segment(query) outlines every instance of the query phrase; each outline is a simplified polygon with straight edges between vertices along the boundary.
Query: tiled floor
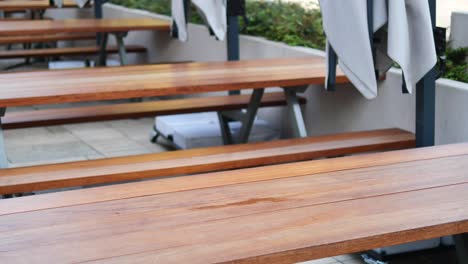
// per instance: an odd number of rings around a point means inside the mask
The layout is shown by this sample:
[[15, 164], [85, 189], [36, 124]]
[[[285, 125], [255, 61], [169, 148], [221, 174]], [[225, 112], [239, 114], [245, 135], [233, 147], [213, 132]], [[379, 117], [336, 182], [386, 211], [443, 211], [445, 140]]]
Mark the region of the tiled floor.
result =
[[[5, 142], [10, 166], [26, 166], [30, 165], [94, 159], [167, 151], [166, 147], [162, 145], [149, 143], [149, 135], [154, 122], [152, 118], [137, 119], [57, 126], [11, 130], [5, 131]], [[454, 250], [434, 250], [413, 254], [395, 257], [388, 263], [401, 264], [408, 264], [412, 263], [419, 264], [434, 264], [438, 263], [445, 264], [455, 264]], [[345, 255], [336, 257], [322, 259], [306, 262], [308, 264], [355, 264], [366, 263], [357, 255]]]

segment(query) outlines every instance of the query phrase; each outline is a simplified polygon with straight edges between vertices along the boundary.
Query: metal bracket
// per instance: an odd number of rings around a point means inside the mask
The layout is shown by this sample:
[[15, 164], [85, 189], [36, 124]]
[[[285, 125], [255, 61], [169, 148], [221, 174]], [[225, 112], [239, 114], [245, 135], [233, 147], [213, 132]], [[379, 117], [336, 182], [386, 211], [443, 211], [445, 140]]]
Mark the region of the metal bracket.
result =
[[[249, 138], [252, 127], [260, 105], [264, 93], [264, 89], [255, 89], [252, 94], [248, 107], [245, 112], [240, 111], [236, 111], [218, 112], [218, 117], [220, 122], [221, 130], [223, 138], [223, 142], [227, 145], [235, 143], [247, 143]], [[241, 122], [241, 127], [238, 139], [234, 139], [229, 127], [229, 123], [235, 120]]]
[[463, 233], [465, 234], [454, 235], [453, 238], [455, 243], [458, 260], [459, 264], [468, 264], [468, 233]]

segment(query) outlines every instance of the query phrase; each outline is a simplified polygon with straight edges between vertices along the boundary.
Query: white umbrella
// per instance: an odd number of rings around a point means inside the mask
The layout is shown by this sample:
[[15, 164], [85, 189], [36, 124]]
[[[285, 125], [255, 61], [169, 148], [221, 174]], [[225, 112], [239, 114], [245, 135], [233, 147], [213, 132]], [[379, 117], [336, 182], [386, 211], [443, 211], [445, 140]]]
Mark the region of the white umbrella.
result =
[[375, 76], [375, 66], [379, 69], [388, 69], [393, 60], [400, 65], [404, 74], [408, 91], [412, 92], [416, 84], [429, 71], [435, 66], [437, 59], [431, 22], [429, 5], [427, 0], [373, 0], [373, 17], [374, 33], [387, 24], [387, 31], [380, 32], [386, 35], [381, 40], [387, 42], [382, 45], [387, 50], [380, 50], [374, 61], [368, 27], [367, 10], [367, 0], [320, 0], [324, 29], [330, 44], [338, 55], [340, 67], [350, 80], [368, 100], [377, 96], [377, 82]]

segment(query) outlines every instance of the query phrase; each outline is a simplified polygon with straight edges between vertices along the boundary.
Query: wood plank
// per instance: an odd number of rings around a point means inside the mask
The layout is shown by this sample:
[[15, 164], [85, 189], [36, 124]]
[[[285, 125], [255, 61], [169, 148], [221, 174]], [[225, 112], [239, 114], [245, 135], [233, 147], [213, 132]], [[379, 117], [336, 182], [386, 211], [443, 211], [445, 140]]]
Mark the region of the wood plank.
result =
[[[67, 192], [66, 197], [59, 193], [53, 193], [34, 197], [23, 197], [12, 199], [7, 203], [0, 203], [0, 215], [51, 208], [100, 202], [166, 193], [187, 191], [197, 189], [248, 183], [284, 178], [284, 171], [288, 171], [291, 177], [361, 168], [387, 165], [422, 160], [429, 160], [446, 157], [450, 157], [468, 154], [468, 144], [456, 144], [429, 148], [414, 149], [365, 155], [288, 164], [271, 166], [259, 168], [244, 169], [243, 177], [236, 177], [237, 171], [226, 171], [202, 175], [191, 176], [189, 181], [184, 177], [169, 179], [161, 179], [157, 181], [149, 181], [113, 186], [107, 186]], [[135, 158], [144, 158], [144, 156], [135, 156]], [[171, 152], [173, 156], [179, 152]], [[92, 162], [103, 162], [104, 160]]]
[[414, 162], [311, 175], [293, 178], [282, 178], [270, 181], [202, 189], [101, 203], [14, 214], [0, 217], [0, 225], [3, 229], [0, 235], [0, 257], [12, 263], [19, 259], [30, 262], [38, 260], [54, 263], [92, 261], [99, 263], [147, 263], [156, 260], [162, 263], [217, 263], [235, 261], [242, 263], [288, 263], [352, 252], [468, 231], [468, 211], [462, 209], [468, 206], [468, 188], [466, 170], [468, 155]]
[[[92, 33], [105, 32], [110, 33], [136, 31], [139, 30], [146, 30], [169, 31], [170, 27], [170, 22], [166, 20], [147, 18], [115, 18], [93, 19], [83, 19], [47, 20], [21, 21], [12, 22], [10, 21], [0, 23], [0, 36], [26, 35], [47, 34], [74, 33]], [[38, 1], [35, 0], [30, 0], [34, 3]]]
[[[0, 91], [0, 107], [40, 104], [131, 98], [199, 93], [232, 90], [280, 86], [285, 87], [300, 85], [323, 84], [325, 77], [325, 63], [323, 58], [288, 58], [286, 59], [273, 59], [227, 62], [186, 63], [176, 64], [112, 67], [97, 69], [81, 69], [50, 71], [41, 71], [17, 73], [6, 73], [0, 74], [0, 87], [6, 87]], [[339, 72], [337, 79], [338, 84], [347, 82], [346, 76]]]
[[0, 44], [12, 44], [33, 43], [39, 43], [54, 42], [61, 41], [84, 40], [94, 40], [97, 36], [94, 34], [86, 34], [80, 33], [82, 34], [60, 34], [42, 35], [20, 36], [16, 36], [0, 37]]
[[[0, 10], [10, 12], [14, 11], [33, 10], [38, 10], [47, 9], [49, 6], [49, 1], [47, 0], [11, 0], [9, 1], [0, 1]], [[2, 22], [0, 25], [3, 25], [3, 20]], [[7, 22], [10, 23], [14, 23], [12, 22]], [[19, 21], [14, 22], [15, 23]]]
[[[97, 55], [99, 51], [99, 47], [93, 46], [88, 47], [78, 47], [56, 48], [33, 49], [21, 50], [6, 50], [0, 51], [0, 59], [27, 58], [39, 58], [59, 56], [78, 56], [93, 55]], [[146, 48], [142, 46], [132, 45], [127, 45], [125, 48], [128, 53], [142, 53], [146, 52]], [[111, 46], [106, 49], [108, 53], [119, 53], [118, 47], [114, 46]]]
[[379, 150], [400, 149], [414, 147], [414, 136], [410, 133], [399, 130], [386, 130], [373, 132], [351, 133], [343, 135], [286, 140], [234, 146], [228, 146], [173, 152], [176, 154], [166, 153], [160, 153], [129, 158], [107, 159], [93, 162], [89, 161], [61, 164], [6, 169], [0, 170], [0, 193], [5, 194], [59, 188], [97, 184], [184, 174], [188, 174], [258, 166], [304, 160], [321, 157], [341, 155]]
[[[101, 187], [68, 192], [67, 200], [59, 193], [53, 193], [41, 195], [42, 202], [38, 202], [35, 197], [20, 197], [9, 201], [10, 206], [0, 203], [0, 215], [43, 209], [42, 205], [47, 204], [50, 208], [106, 201], [171, 192], [179, 192], [202, 188], [207, 188], [225, 185], [237, 184], [268, 180], [284, 177], [283, 171], [291, 171], [291, 177], [305, 175], [309, 173], [320, 173], [367, 167], [379, 166], [421, 160], [433, 159], [468, 154], [468, 145], [457, 144], [453, 145], [437, 146], [437, 152], [432, 148], [409, 149], [403, 151], [378, 153], [371, 155], [355, 156], [315, 161], [310, 161], [293, 164], [276, 165], [260, 168], [243, 169], [250, 172], [241, 178], [233, 177], [235, 172], [229, 171], [218, 172], [214, 178], [211, 174], [191, 176], [191, 181], [186, 181], [184, 177], [167, 180], [162, 178], [157, 181], [136, 182], [120, 188], [121, 185]], [[88, 161], [87, 166], [98, 166], [103, 165], [108, 161], [113, 161], [122, 164], [126, 162], [141, 162], [153, 158], [151, 154], [130, 157]], [[79, 167], [79, 163], [64, 163], [62, 168], [57, 164], [57, 170], [62, 170], [68, 167], [75, 168]], [[177, 158], [180, 152], [168, 152], [166, 158]], [[201, 149], [207, 156], [211, 149]], [[133, 190], [139, 190], [138, 194]], [[326, 140], [324, 137], [319, 139]], [[194, 150], [193, 155], [197, 154]]]
[[[62, 109], [51, 109], [28, 111], [8, 112], [2, 119], [2, 129], [10, 129], [56, 125], [87, 122], [94, 122], [98, 121], [148, 117], [186, 113], [192, 113], [214, 111], [243, 109], [247, 107], [250, 99], [250, 95], [240, 95], [238, 96], [214, 96], [198, 98], [191, 98], [133, 103], [127, 103], [82, 107], [73, 107]], [[283, 92], [276, 92], [274, 93], [266, 93], [263, 98], [260, 107], [266, 107], [279, 106], [287, 104]], [[300, 103], [305, 105], [306, 99], [300, 96]]]

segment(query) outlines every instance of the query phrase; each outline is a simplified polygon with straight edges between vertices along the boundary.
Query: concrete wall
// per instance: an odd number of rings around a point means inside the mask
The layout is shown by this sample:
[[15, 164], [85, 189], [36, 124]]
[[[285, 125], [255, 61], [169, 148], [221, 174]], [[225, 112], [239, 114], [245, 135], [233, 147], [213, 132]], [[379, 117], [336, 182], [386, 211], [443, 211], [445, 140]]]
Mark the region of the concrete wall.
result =
[[[400, 72], [393, 68], [379, 87], [379, 96], [373, 100], [367, 100], [354, 88], [350, 85], [342, 85], [333, 93], [327, 92], [319, 85], [311, 86], [305, 94], [308, 100], [307, 104], [304, 108], [304, 115], [309, 135], [316, 135], [349, 131], [355, 131], [382, 128], [398, 127], [414, 132], [415, 114], [415, 96], [401, 94], [402, 77]], [[144, 45], [150, 50], [145, 62], [176, 61], [221, 61], [226, 59], [226, 43], [217, 41], [210, 36], [206, 27], [198, 25], [189, 25], [189, 41], [185, 43], [170, 38], [167, 33], [155, 32], [131, 32], [125, 41], [128, 43]], [[437, 120], [436, 143], [446, 143], [468, 141], [468, 85], [447, 80], [439, 80], [437, 86]], [[317, 56], [325, 56], [322, 51], [306, 48], [288, 46], [284, 44], [250, 36], [241, 36], [241, 59], [292, 57]], [[283, 136], [288, 136], [292, 133], [287, 122], [287, 116], [284, 109], [279, 108], [261, 109], [260, 116], [281, 130]], [[166, 19], [170, 18], [143, 11], [129, 9], [113, 5], [106, 4], [104, 10], [105, 17], [154, 17]]]
[[450, 32], [451, 30], [450, 41], [450, 45], [455, 48], [464, 47], [468, 47], [468, 11], [466, 12], [453, 12], [451, 18], [451, 25]]

